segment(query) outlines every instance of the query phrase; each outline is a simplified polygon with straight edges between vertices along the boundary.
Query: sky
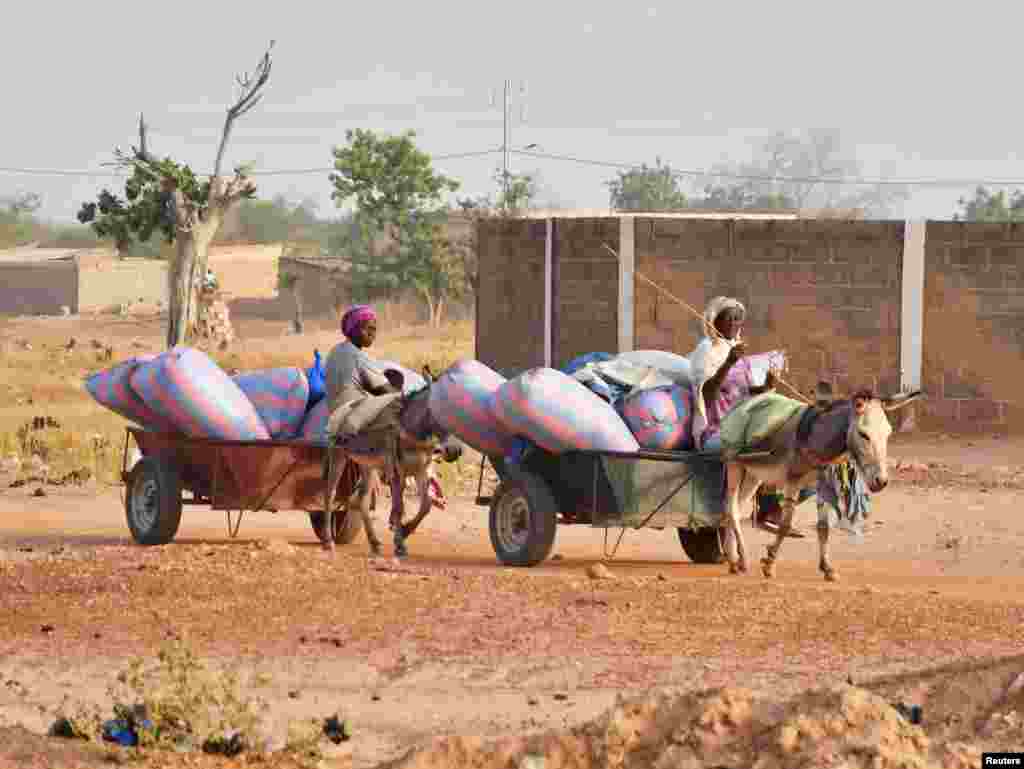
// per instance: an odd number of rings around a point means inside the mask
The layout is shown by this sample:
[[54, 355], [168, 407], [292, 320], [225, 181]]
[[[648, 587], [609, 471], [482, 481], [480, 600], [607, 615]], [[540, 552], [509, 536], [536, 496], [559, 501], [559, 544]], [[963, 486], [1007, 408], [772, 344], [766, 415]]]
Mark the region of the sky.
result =
[[[359, 127], [392, 133], [414, 128], [419, 146], [436, 156], [496, 149], [502, 145], [502, 91], [505, 78], [513, 79], [511, 147], [536, 144], [544, 153], [629, 165], [661, 159], [678, 169], [704, 170], [723, 160], [746, 160], [756, 139], [780, 130], [838, 129], [868, 176], [902, 179], [1021, 180], [1024, 187], [1024, 149], [1017, 153], [1024, 107], [1008, 76], [1016, 70], [1024, 4], [988, 2], [982, 11], [917, 1], [837, 3], [788, 1], [715, 3], [566, 1], [389, 3], [253, 2], [179, 0], [162, 6], [115, 0], [89, 4], [44, 1], [18, 4], [18, 15], [0, 29], [0, 64], [4, 72], [4, 141], [0, 147], [0, 168], [100, 171], [115, 147], [135, 144], [140, 110], [150, 126], [150, 150], [210, 172], [226, 108], [235, 96], [234, 76], [254, 66], [272, 38], [274, 68], [262, 102], [234, 126], [226, 162], [254, 162], [256, 171], [322, 169], [308, 174], [256, 175], [261, 197], [314, 198], [323, 217], [334, 213], [329, 180], [333, 146], [345, 144], [345, 130]], [[539, 174], [541, 206], [606, 207], [612, 168], [512, 154], [511, 172]], [[116, 178], [0, 173], [0, 196], [26, 190], [42, 194], [44, 216], [71, 222], [79, 206]], [[502, 154], [434, 161], [438, 170], [463, 182], [459, 196], [495, 193], [492, 177]], [[950, 218], [969, 184], [944, 188], [918, 187], [895, 216]]]

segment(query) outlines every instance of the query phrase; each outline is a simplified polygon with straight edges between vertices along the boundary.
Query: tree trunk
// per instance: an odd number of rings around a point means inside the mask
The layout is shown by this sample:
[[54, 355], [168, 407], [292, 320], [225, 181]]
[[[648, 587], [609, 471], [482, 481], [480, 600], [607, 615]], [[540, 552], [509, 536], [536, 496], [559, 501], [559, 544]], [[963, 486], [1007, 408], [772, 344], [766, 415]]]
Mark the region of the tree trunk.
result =
[[300, 334], [304, 333], [303, 309], [300, 287], [297, 285], [292, 288], [292, 292], [294, 303], [294, 317], [293, 326], [296, 334]]
[[179, 229], [176, 236], [176, 248], [174, 258], [168, 268], [168, 280], [169, 310], [167, 340], [168, 347], [189, 344], [192, 340], [203, 310], [199, 301], [199, 291], [207, 267], [209, 246], [221, 223], [220, 210], [213, 210], [207, 219], [196, 224], [192, 229], [186, 230]]
[[433, 315], [431, 321], [432, 327], [436, 329], [441, 325], [445, 307], [445, 301], [443, 297], [437, 299], [434, 305]]

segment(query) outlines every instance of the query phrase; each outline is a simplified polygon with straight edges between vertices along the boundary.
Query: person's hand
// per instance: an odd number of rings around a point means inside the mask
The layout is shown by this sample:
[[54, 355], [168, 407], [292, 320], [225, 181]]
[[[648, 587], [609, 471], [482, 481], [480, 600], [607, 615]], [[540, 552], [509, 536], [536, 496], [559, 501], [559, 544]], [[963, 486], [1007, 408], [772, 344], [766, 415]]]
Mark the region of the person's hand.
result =
[[744, 357], [746, 354], [746, 346], [744, 342], [739, 342], [730, 349], [727, 360], [730, 364], [734, 364]]
[[770, 368], [767, 373], [764, 386], [768, 389], [775, 389], [777, 384], [776, 372], [774, 368]]

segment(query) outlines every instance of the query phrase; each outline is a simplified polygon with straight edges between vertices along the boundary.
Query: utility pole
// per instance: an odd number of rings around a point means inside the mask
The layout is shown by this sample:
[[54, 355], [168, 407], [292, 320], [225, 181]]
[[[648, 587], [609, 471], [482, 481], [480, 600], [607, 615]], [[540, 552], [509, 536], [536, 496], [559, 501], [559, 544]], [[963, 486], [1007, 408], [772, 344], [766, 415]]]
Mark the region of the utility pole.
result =
[[[512, 80], [507, 78], [504, 82], [502, 110], [503, 114], [503, 132], [502, 153], [503, 157], [502, 176], [503, 205], [507, 208], [509, 204], [511, 173], [509, 169], [510, 164], [511, 148], [510, 142], [511, 136], [511, 120], [512, 104], [511, 100]], [[525, 122], [525, 104], [520, 101], [520, 121]], [[520, 83], [520, 98], [525, 97], [526, 91], [525, 83]], [[491, 106], [495, 106], [492, 91]]]

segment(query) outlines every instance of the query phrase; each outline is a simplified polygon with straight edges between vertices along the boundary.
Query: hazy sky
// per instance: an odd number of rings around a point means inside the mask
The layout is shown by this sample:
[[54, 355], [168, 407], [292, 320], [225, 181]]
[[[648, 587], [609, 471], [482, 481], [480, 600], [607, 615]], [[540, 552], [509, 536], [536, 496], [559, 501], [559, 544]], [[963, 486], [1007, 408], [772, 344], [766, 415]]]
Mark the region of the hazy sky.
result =
[[[346, 128], [362, 127], [391, 132], [415, 128], [421, 147], [436, 155], [494, 149], [502, 142], [501, 88], [506, 77], [527, 84], [525, 124], [513, 109], [512, 145], [538, 144], [547, 153], [626, 163], [653, 162], [657, 154], [677, 168], [702, 170], [726, 157], [749, 156], [749, 141], [776, 130], [835, 126], [861, 159], [867, 176], [1024, 180], [1024, 151], [1017, 157], [1022, 103], [1014, 88], [1024, 11], [1020, 3], [991, 2], [977, 8], [917, 1], [672, 3], [542, 2], [323, 3], [294, 0], [284, 3], [179, 0], [161, 4], [115, 0], [91, 4], [42, 1], [20, 4], [0, 32], [5, 112], [0, 167], [97, 170], [116, 146], [133, 144], [140, 109], [151, 126], [151, 150], [211, 170], [225, 107], [233, 97], [234, 74], [254, 66], [270, 38], [276, 39], [273, 72], [263, 102], [237, 123], [228, 152], [228, 163], [253, 161], [264, 170], [330, 167], [332, 145], [344, 143]], [[541, 203], [605, 207], [611, 169], [514, 156], [512, 171], [541, 173]], [[0, 194], [29, 189], [44, 194], [45, 214], [67, 219], [109, 179], [0, 174]], [[278, 193], [319, 199], [321, 215], [332, 212], [326, 171], [316, 174], [257, 177], [262, 197]], [[462, 195], [494, 192], [490, 178], [502, 157], [498, 155], [436, 162], [442, 171], [463, 181]], [[948, 219], [965, 188], [917, 188], [903, 214]]]

